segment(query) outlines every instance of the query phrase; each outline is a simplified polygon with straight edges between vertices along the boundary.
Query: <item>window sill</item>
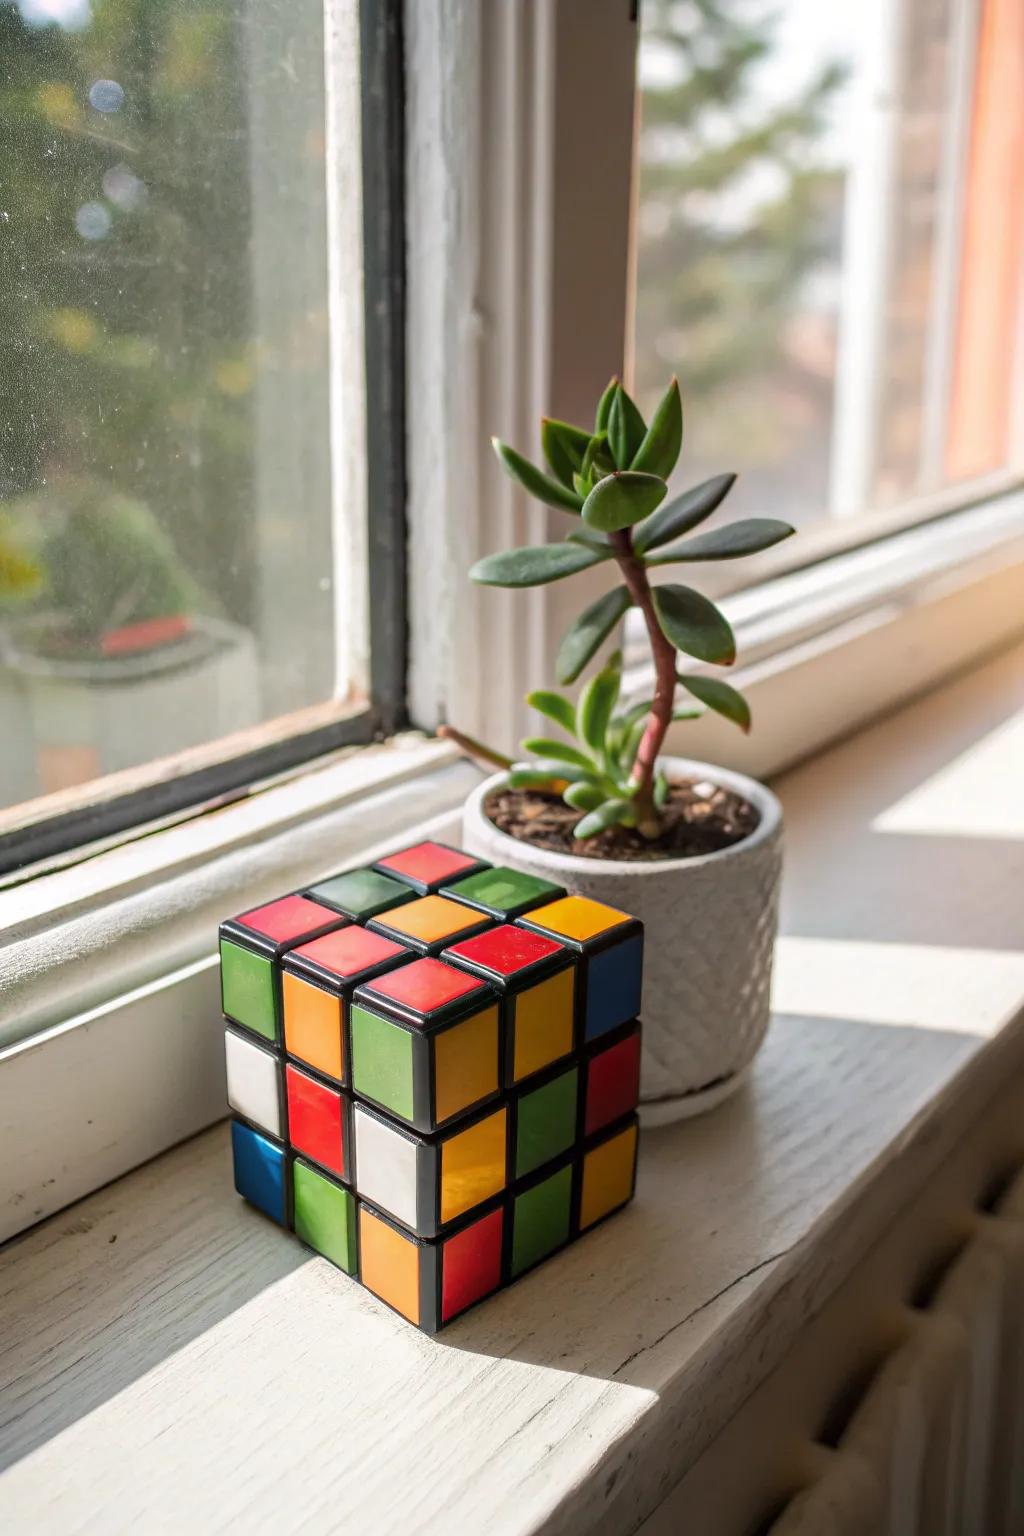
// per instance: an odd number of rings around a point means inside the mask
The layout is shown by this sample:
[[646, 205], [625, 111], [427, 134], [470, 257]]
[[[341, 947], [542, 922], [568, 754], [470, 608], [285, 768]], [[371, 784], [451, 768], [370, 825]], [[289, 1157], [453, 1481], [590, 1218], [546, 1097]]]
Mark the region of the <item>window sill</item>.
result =
[[1024, 1066], [1024, 935], [1019, 897], [1024, 833], [1019, 805], [1024, 653], [1017, 649], [785, 776], [778, 786], [788, 818], [788, 867], [773, 1030], [745, 1091], [705, 1119], [645, 1134], [636, 1206], [430, 1342], [238, 1202], [230, 1187], [223, 1126], [195, 1139], [28, 1235], [8, 1256], [9, 1381], [9, 1457], [4, 1499], [11, 1529], [35, 1529], [41, 1512], [59, 1528], [147, 1529], [157, 1517], [179, 1528], [253, 1526], [274, 1531], [333, 1529], [340, 1508], [352, 1530], [407, 1531], [412, 1498], [419, 1532], [486, 1529], [502, 1536], [587, 1529], [634, 1531], [789, 1346], [797, 1331], [969, 1131], [985, 1125], [987, 1105]]

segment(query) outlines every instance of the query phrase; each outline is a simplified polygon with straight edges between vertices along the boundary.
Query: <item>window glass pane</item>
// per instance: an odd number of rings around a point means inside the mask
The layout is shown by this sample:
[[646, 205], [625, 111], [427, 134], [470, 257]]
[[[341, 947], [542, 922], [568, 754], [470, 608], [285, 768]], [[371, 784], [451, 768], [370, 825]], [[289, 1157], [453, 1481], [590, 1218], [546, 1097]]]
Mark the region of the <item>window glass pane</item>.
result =
[[0, 806], [87, 781], [352, 693], [350, 677], [338, 674], [331, 497], [324, 48], [321, 4], [309, 0], [0, 0], [0, 188], [0, 716]]
[[635, 368], [639, 400], [649, 408], [671, 371], [678, 372], [689, 409], [680, 477], [690, 481], [729, 468], [741, 475], [727, 506], [731, 515], [782, 515], [803, 526], [899, 504], [959, 481], [1020, 465], [1022, 410], [1021, 300], [1024, 265], [1024, 7], [1016, 0], [867, 0], [856, 8], [801, 0], [643, 0], [639, 70], [641, 91]]

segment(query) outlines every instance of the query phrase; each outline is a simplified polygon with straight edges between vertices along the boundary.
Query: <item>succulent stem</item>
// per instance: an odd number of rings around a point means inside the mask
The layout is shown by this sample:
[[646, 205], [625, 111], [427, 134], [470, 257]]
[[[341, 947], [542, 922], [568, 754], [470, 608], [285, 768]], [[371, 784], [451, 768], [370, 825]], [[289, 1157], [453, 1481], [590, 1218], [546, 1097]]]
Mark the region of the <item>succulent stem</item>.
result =
[[452, 741], [468, 756], [490, 766], [503, 770], [510, 770], [513, 765], [513, 760], [495, 749], [464, 733], [449, 724], [442, 724], [437, 727], [436, 735], [440, 738]]
[[661, 629], [655, 610], [649, 579], [643, 562], [634, 554], [631, 529], [627, 528], [611, 534], [620, 570], [633, 602], [641, 610], [647, 631], [655, 669], [655, 687], [651, 709], [630, 775], [631, 782], [638, 787], [635, 799], [638, 831], [647, 839], [657, 838], [660, 830], [659, 816], [654, 801], [654, 787], [657, 764], [673, 714], [676, 684], [676, 650]]

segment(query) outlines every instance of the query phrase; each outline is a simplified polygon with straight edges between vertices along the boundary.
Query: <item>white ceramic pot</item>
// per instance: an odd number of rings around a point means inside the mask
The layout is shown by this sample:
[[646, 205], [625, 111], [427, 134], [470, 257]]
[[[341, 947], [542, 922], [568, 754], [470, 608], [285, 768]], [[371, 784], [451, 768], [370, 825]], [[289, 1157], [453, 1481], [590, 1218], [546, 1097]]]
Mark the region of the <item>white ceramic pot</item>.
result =
[[643, 862], [588, 859], [537, 848], [501, 832], [484, 814], [484, 800], [503, 780], [499, 773], [481, 784], [466, 801], [463, 820], [463, 846], [491, 862], [534, 874], [639, 917], [645, 925], [641, 1102], [645, 1124], [663, 1123], [708, 1109], [736, 1090], [763, 1040], [769, 1023], [769, 997], [782, 861], [782, 810], [776, 797], [756, 780], [697, 761], [670, 757], [663, 761], [670, 780], [708, 780], [741, 795], [759, 811], [759, 825], [746, 839], [722, 851], [691, 858]]

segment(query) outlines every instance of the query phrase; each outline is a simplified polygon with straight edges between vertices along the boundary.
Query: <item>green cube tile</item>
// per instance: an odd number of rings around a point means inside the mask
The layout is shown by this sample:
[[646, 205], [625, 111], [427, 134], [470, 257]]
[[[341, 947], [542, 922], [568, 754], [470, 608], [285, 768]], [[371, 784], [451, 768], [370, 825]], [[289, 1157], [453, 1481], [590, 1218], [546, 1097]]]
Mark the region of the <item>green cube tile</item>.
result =
[[355, 1091], [408, 1120], [414, 1117], [413, 1067], [413, 1039], [410, 1032], [357, 1005], [353, 1005], [350, 1011], [352, 1042], [351, 1062], [353, 1087]]
[[220, 945], [222, 997], [223, 1011], [228, 1017], [272, 1041], [276, 1040], [278, 1035], [272, 960], [223, 939]]
[[524, 1177], [570, 1148], [575, 1137], [578, 1082], [578, 1068], [572, 1067], [549, 1082], [521, 1096], [517, 1104], [515, 1177]]
[[294, 1229], [300, 1239], [350, 1275], [356, 1274], [356, 1208], [351, 1192], [298, 1159], [293, 1165]]
[[516, 1197], [514, 1202], [511, 1271], [513, 1277], [534, 1265], [567, 1242], [569, 1236], [572, 1175], [571, 1166], [567, 1165]]
[[339, 874], [313, 887], [308, 894], [357, 921], [363, 922], [389, 909], [414, 899], [416, 892], [407, 886], [370, 868], [362, 868]]
[[564, 889], [549, 881], [505, 867], [494, 867], [479, 871], [463, 879], [442, 888], [444, 894], [464, 902], [503, 921], [510, 921], [535, 907], [548, 903], [564, 895]]

